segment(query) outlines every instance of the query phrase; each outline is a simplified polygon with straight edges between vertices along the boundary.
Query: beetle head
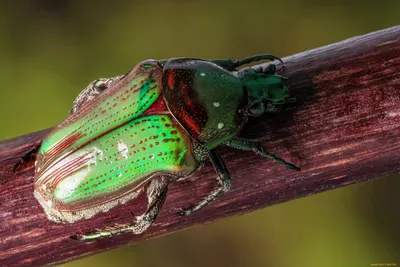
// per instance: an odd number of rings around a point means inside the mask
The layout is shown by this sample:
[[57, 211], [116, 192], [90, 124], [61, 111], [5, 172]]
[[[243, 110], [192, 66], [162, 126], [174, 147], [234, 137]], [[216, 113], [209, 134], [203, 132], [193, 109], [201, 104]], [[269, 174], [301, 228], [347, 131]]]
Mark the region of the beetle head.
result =
[[244, 83], [245, 87], [247, 91], [249, 101], [248, 112], [250, 116], [259, 116], [266, 112], [270, 109], [273, 108], [274, 104], [278, 103], [285, 99], [288, 95], [288, 90], [284, 82], [284, 77], [272, 74], [275, 72], [275, 68], [271, 68], [266, 71], [262, 71], [262, 69], [245, 68], [238, 72], [238, 77], [242, 79]]

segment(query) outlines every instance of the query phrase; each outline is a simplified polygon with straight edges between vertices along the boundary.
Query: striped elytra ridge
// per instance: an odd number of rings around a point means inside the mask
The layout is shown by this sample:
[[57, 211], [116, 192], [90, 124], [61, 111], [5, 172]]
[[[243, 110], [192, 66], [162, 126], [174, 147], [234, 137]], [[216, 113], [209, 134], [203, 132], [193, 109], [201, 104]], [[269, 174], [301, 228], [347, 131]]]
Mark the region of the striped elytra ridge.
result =
[[[48, 164], [55, 162], [59, 157], [74, 151], [99, 136], [110, 131], [123, 124], [141, 115], [147, 108], [153, 104], [160, 95], [161, 91], [159, 77], [162, 71], [157, 64], [152, 68], [141, 68], [142, 65], [138, 65], [115, 85], [111, 89], [106, 91], [95, 99], [89, 102], [52, 131], [40, 147], [37, 170], [48, 167]], [[43, 162], [46, 166], [40, 166]]]
[[197, 168], [197, 164], [192, 155], [189, 137], [169, 115], [154, 115], [138, 118], [97, 139], [69, 156], [65, 157], [40, 174], [36, 182], [36, 190], [50, 207], [60, 211], [64, 211], [84, 209], [99, 205], [103, 202], [108, 202], [113, 198], [120, 198], [134, 191], [154, 175], [162, 173], [171, 174], [188, 175]]

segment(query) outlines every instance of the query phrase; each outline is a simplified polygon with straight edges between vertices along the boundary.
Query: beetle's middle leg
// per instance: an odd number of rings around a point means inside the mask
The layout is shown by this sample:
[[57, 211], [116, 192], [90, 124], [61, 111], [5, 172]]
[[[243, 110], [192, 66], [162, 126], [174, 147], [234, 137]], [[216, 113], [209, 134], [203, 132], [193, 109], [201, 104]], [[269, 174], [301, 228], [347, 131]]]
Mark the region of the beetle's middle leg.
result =
[[108, 227], [103, 230], [99, 230], [92, 233], [82, 234], [77, 234], [71, 238], [85, 241], [117, 235], [130, 232], [136, 234], [140, 234], [147, 230], [155, 221], [160, 211], [165, 200], [167, 194], [168, 184], [168, 177], [162, 177], [157, 179], [152, 180], [148, 185], [146, 190], [148, 201], [148, 207], [144, 214], [140, 216], [136, 216], [134, 224], [122, 224], [110, 227]]
[[226, 192], [230, 190], [231, 186], [231, 177], [227, 168], [225, 164], [219, 154], [214, 150], [209, 151], [209, 157], [217, 173], [218, 187], [217, 189], [213, 191], [204, 199], [199, 203], [191, 208], [183, 210], [178, 215], [184, 216], [189, 215], [195, 212], [208, 205], [216, 199], [222, 192]]
[[267, 151], [263, 145], [254, 141], [242, 138], [231, 138], [233, 139], [224, 142], [223, 144], [225, 145], [233, 148], [252, 151], [264, 157], [267, 157], [272, 159], [286, 166], [287, 168], [292, 169], [299, 171], [300, 171], [300, 167], [297, 166], [291, 163], [287, 162], [281, 158]]

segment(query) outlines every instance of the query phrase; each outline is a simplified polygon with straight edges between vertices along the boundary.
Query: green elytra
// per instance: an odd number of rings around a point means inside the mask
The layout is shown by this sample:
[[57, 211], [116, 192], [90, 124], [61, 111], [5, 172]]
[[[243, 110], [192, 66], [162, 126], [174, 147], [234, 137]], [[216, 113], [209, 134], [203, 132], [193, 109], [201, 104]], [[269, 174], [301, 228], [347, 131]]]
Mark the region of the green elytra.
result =
[[48, 135], [37, 150], [35, 166], [35, 196], [43, 207], [49, 219], [58, 222], [72, 222], [90, 218], [137, 197], [141, 192], [146, 191], [149, 208], [130, 225], [120, 225], [90, 233], [74, 235], [75, 239], [88, 240], [120, 234], [125, 232], [142, 233], [155, 221], [167, 194], [168, 185], [197, 171], [208, 158], [217, 172], [218, 187], [196, 205], [182, 211], [180, 215], [188, 215], [206, 206], [231, 187], [230, 174], [217, 151], [218, 146], [223, 145], [239, 149], [250, 150], [262, 156], [269, 157], [295, 170], [299, 168], [270, 153], [260, 143], [236, 137], [250, 115], [256, 117], [266, 112], [275, 104], [284, 102], [288, 94], [283, 77], [275, 75], [276, 67], [272, 64], [266, 69], [245, 68], [237, 71], [238, 66], [256, 61], [280, 59], [271, 55], [259, 55], [239, 61], [225, 60], [206, 60], [190, 58], [178, 58], [158, 61], [148, 60], [141, 62], [125, 75], [94, 81], [77, 97], [69, 117]]

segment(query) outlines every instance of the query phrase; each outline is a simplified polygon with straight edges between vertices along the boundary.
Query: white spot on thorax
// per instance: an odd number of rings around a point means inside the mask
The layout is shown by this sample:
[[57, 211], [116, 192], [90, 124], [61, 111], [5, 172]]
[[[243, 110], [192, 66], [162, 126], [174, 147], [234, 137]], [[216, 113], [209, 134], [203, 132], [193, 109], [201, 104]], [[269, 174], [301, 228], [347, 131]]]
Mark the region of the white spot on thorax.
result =
[[200, 75], [204, 77], [205, 75], [206, 77], [206, 73], [200, 73]]
[[218, 123], [218, 129], [219, 129], [223, 128], [224, 124], [222, 123]]
[[215, 102], [213, 103], [215, 107], [219, 107], [220, 105], [220, 103], [219, 102]]
[[52, 207], [52, 202], [53, 201], [49, 200], [45, 203], [50, 207]]

